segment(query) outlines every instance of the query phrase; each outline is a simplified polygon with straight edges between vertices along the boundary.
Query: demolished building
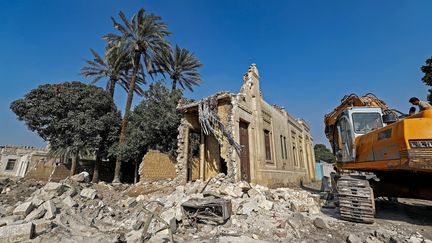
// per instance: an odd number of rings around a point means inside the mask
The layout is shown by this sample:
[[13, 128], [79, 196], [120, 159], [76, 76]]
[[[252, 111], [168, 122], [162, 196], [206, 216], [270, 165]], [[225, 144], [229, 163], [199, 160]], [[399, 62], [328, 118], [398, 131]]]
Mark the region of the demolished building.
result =
[[0, 146], [0, 176], [24, 177], [27, 172], [28, 168], [31, 168], [37, 164], [41, 160], [46, 160], [47, 155], [48, 151], [46, 148], [38, 148], [30, 146], [3, 145], [5, 146]]
[[246, 181], [269, 186], [289, 185], [315, 180], [315, 159], [313, 151], [313, 141], [308, 124], [302, 119], [294, 119], [282, 107], [269, 105], [263, 98], [260, 88], [260, 79], [257, 66], [253, 63], [243, 77], [243, 84], [239, 94], [221, 92], [197, 102], [180, 103], [178, 109], [183, 115], [179, 129], [177, 167], [177, 179], [182, 182], [192, 181], [197, 179], [206, 180], [223, 172], [232, 181]]

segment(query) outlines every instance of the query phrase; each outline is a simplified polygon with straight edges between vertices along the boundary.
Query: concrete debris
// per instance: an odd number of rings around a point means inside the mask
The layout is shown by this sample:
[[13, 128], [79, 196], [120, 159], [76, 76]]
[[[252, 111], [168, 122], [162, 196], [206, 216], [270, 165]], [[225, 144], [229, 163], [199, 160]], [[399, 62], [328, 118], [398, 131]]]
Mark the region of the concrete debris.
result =
[[35, 235], [39, 235], [44, 234], [50, 231], [55, 226], [53, 222], [54, 221], [44, 219], [40, 219], [40, 220], [33, 221], [34, 227], [34, 233]]
[[44, 191], [49, 193], [50, 192], [54, 192], [58, 194], [56, 195], [60, 195], [66, 191], [66, 186], [60, 183], [53, 182], [49, 182], [43, 187]]
[[317, 217], [319, 218], [315, 218], [313, 222], [313, 223], [315, 226], [316, 227], [319, 229], [329, 229], [329, 227], [326, 221], [325, 221], [321, 218]]
[[97, 197], [97, 193], [95, 189], [90, 188], [86, 188], [81, 191], [80, 196], [86, 198], [91, 199], [95, 199]]
[[[24, 180], [19, 183], [12, 181], [3, 184], [0, 178], [0, 188], [11, 188], [9, 194], [0, 194], [0, 232], [9, 232], [0, 234], [0, 242], [13, 242], [17, 239], [21, 242], [27, 242], [31, 237], [34, 242], [169, 242], [172, 234], [175, 242], [345, 242], [349, 243], [368, 242], [430, 242], [432, 221], [425, 219], [416, 225], [388, 223], [381, 219], [373, 225], [357, 224], [339, 220], [337, 208], [322, 208], [319, 194], [314, 194], [298, 188], [277, 188], [273, 189], [245, 182], [232, 182], [221, 174], [208, 182], [199, 180], [182, 185], [173, 180], [144, 182], [134, 185], [112, 185], [105, 183], [94, 184], [77, 182], [69, 178], [58, 183], [46, 183]], [[423, 212], [415, 215], [428, 214]]]
[[78, 203], [75, 201], [69, 196], [68, 196], [63, 200], [63, 204], [67, 206], [68, 207], [74, 207], [78, 206]]
[[42, 205], [46, 210], [45, 219], [53, 219], [55, 218], [57, 209], [55, 205], [52, 201], [48, 200], [43, 204]]
[[351, 234], [347, 237], [346, 242], [349, 243], [362, 243], [361, 239], [357, 236], [353, 234]]
[[33, 223], [25, 223], [27, 224], [13, 225], [1, 227], [0, 228], [0, 242], [22, 242], [24, 241], [29, 240], [33, 237], [34, 233], [34, 227]]
[[20, 215], [25, 217], [26, 216], [33, 210], [34, 206], [32, 202], [26, 202], [19, 205], [19, 206], [14, 209], [13, 214], [16, 215]]
[[70, 179], [76, 182], [82, 183], [86, 183], [90, 182], [90, 174], [88, 172], [84, 171], [79, 174], [77, 174], [71, 177]]
[[23, 216], [19, 215], [10, 215], [12, 216], [8, 216], [1, 218], [0, 219], [0, 227], [7, 225], [9, 225], [19, 220], [22, 220], [23, 218]]
[[43, 206], [41, 206], [34, 210], [26, 216], [25, 221], [30, 222], [34, 220], [35, 220], [39, 219], [43, 217], [47, 211]]
[[133, 207], [137, 205], [137, 201], [136, 198], [128, 198], [124, 200], [122, 206], [128, 208], [129, 208]]

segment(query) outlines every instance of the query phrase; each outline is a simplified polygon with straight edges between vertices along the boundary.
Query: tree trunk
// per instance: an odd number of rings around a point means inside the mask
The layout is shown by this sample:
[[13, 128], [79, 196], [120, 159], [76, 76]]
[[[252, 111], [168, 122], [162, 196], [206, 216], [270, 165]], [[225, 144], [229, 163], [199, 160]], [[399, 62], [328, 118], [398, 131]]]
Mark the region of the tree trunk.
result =
[[99, 154], [100, 153], [97, 153], [94, 167], [92, 182], [94, 183], [98, 183], [99, 181], [99, 171], [101, 162], [101, 158]]
[[172, 80], [172, 88], [171, 92], [175, 92], [173, 91], [176, 90], [177, 80]]
[[115, 80], [110, 79], [109, 82], [110, 82], [109, 85], [109, 92], [112, 98], [114, 98], [115, 84], [116, 84]]
[[[134, 90], [135, 88], [135, 84], [139, 67], [140, 58], [140, 54], [136, 53], [133, 59], [133, 71], [132, 75], [128, 92], [127, 100], [125, 109], [125, 113], [122, 121], [119, 142], [120, 147], [125, 144], [126, 132], [126, 128], [128, 123], [129, 115], [132, 103]], [[116, 161], [114, 179], [112, 183], [120, 183], [120, 179], [121, 163], [122, 157], [118, 156]]]
[[72, 156], [72, 161], [70, 173], [70, 176], [72, 176], [76, 174], [78, 161], [78, 154], [76, 154]]

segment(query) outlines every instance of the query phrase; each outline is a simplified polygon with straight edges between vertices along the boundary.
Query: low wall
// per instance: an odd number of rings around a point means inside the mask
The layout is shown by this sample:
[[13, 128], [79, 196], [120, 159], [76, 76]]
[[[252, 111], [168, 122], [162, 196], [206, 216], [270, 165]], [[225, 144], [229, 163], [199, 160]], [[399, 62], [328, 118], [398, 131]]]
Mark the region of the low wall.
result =
[[176, 173], [175, 160], [168, 155], [155, 150], [150, 150], [144, 157], [139, 169], [140, 181], [148, 181], [168, 179], [173, 179], [176, 177]]

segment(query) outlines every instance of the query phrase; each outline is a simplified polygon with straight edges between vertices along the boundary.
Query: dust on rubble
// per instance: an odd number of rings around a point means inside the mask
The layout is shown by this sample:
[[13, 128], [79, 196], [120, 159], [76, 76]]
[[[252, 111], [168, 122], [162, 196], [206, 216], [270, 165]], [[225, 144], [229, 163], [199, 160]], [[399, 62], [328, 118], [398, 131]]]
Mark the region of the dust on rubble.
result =
[[[176, 242], [412, 242], [432, 242], [432, 208], [430, 203], [417, 200], [401, 200], [395, 204], [381, 199], [377, 200], [378, 213], [375, 224], [358, 224], [339, 220], [337, 208], [324, 204], [317, 190], [317, 184], [296, 188], [269, 188], [244, 182], [229, 183], [222, 174], [207, 182], [195, 181], [182, 186], [171, 180], [139, 183], [135, 185], [113, 185], [102, 182], [97, 184], [89, 183], [85, 174], [69, 178], [58, 183], [19, 179], [0, 178], [0, 242], [170, 242], [171, 232]], [[182, 205], [189, 205], [186, 217]], [[197, 204], [195, 215], [192, 206]]]

